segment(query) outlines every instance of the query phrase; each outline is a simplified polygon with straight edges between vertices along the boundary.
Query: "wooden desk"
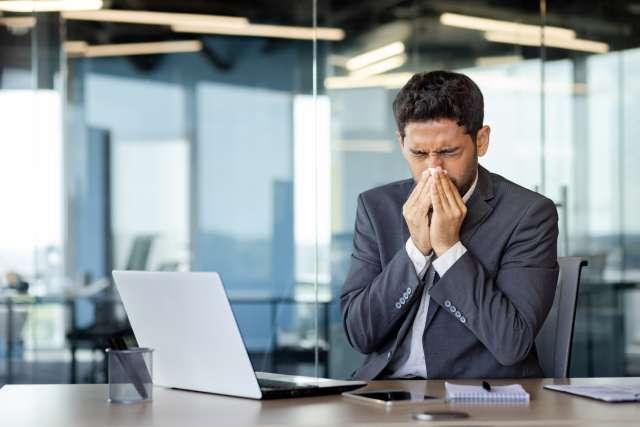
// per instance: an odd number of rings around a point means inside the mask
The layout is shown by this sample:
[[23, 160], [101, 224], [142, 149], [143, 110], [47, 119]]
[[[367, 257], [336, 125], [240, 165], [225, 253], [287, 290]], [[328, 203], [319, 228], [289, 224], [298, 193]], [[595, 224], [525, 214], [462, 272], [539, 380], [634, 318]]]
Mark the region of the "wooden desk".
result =
[[[519, 380], [531, 394], [532, 399], [529, 405], [418, 404], [387, 410], [336, 396], [266, 401], [258, 401], [159, 388], [154, 389], [153, 402], [134, 405], [120, 405], [106, 403], [106, 385], [9, 385], [0, 389], [0, 414], [3, 425], [15, 427], [137, 426], [218, 426], [222, 427], [263, 425], [328, 426], [369, 425], [384, 426], [419, 425], [460, 426], [515, 426], [542, 427], [565, 426], [640, 426], [640, 403], [608, 404], [541, 389], [543, 384], [568, 382], [564, 380]], [[377, 381], [368, 385], [369, 389], [399, 388], [443, 396], [443, 381]], [[433, 422], [412, 422], [409, 413], [423, 409], [454, 409], [470, 413], [468, 420]], [[640, 378], [620, 378], [616, 379], [575, 379], [570, 381], [577, 384], [638, 383]], [[493, 384], [506, 384], [514, 381], [492, 381]]]

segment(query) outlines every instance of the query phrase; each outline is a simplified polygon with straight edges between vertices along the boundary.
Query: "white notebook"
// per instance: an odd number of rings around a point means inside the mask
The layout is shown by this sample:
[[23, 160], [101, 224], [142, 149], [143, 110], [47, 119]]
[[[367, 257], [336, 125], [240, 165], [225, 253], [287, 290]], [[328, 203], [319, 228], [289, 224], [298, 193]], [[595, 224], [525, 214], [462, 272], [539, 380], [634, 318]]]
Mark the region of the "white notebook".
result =
[[448, 400], [461, 401], [488, 402], [529, 402], [530, 396], [520, 384], [516, 384], [503, 386], [491, 386], [491, 391], [487, 391], [483, 387], [479, 386], [452, 384], [445, 382], [446, 393]]

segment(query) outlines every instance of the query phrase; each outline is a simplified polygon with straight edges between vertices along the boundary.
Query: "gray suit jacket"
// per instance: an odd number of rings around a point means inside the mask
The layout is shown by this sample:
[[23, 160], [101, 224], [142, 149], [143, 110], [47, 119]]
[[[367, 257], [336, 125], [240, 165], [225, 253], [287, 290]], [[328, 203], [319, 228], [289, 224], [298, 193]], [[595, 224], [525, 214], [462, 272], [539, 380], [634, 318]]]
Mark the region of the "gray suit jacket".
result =
[[[479, 167], [477, 187], [467, 204], [468, 210], [459, 238], [468, 251], [432, 286], [423, 342], [428, 378], [509, 378], [542, 376], [535, 349], [534, 340], [553, 302], [558, 273], [556, 246], [558, 233], [556, 208], [552, 201]], [[411, 328], [425, 283], [418, 278], [415, 268], [405, 250], [405, 243], [410, 235], [402, 214], [402, 207], [415, 184], [409, 179], [369, 190], [359, 195], [351, 266], [341, 294], [341, 307], [347, 338], [355, 349], [367, 355], [363, 366], [354, 373], [354, 378], [367, 380], [384, 377], [385, 369], [397, 350], [408, 351], [409, 347], [399, 345]], [[397, 304], [407, 294], [406, 303]]]

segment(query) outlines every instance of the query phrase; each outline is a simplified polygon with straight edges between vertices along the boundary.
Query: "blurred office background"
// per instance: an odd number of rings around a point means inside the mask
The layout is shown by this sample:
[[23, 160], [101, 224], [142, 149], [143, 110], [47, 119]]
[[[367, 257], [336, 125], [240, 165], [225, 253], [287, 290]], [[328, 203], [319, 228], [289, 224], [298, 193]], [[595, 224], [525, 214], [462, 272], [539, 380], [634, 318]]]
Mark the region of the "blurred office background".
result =
[[395, 139], [391, 103], [398, 90], [414, 72], [448, 68], [465, 72], [477, 81], [485, 96], [485, 122], [492, 127], [491, 149], [481, 164], [556, 201], [560, 218], [559, 255], [582, 255], [590, 261], [581, 285], [572, 360], [572, 376], [640, 376], [640, 191], [640, 145], [640, 0], [547, 1], [289, 0], [218, 1], [174, 0], [88, 0], [4, 1], [0, 2], [0, 377], [0, 383], [104, 382], [103, 350], [112, 335], [128, 333], [128, 322], [109, 277], [112, 269], [217, 271], [221, 274], [256, 369], [347, 377], [362, 358], [348, 347], [341, 325], [338, 296], [349, 265], [357, 193], [369, 188], [409, 176]]

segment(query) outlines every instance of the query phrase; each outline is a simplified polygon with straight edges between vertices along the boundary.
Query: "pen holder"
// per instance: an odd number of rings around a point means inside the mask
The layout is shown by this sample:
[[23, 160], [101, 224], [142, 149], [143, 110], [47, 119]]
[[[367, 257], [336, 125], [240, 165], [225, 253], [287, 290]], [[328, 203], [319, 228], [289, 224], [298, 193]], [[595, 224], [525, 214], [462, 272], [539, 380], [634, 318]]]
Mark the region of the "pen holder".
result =
[[148, 348], [133, 348], [125, 350], [108, 349], [106, 350], [108, 361], [108, 401], [112, 403], [136, 403], [152, 400], [152, 358], [153, 350]]

